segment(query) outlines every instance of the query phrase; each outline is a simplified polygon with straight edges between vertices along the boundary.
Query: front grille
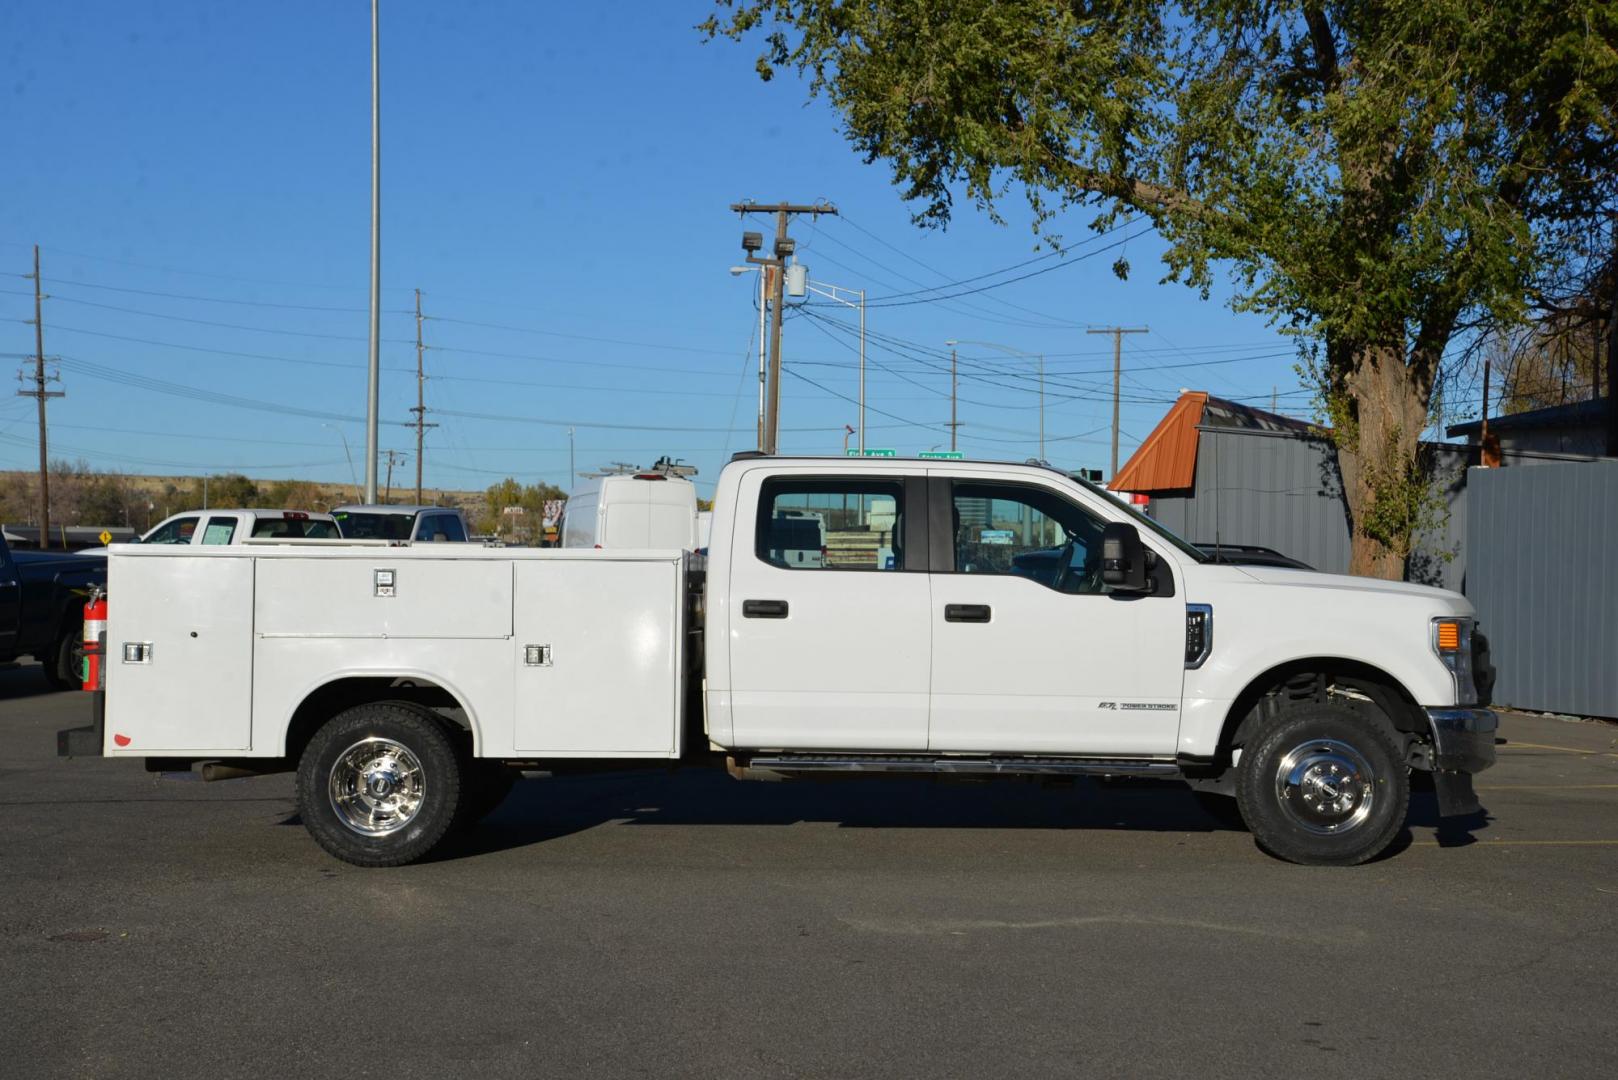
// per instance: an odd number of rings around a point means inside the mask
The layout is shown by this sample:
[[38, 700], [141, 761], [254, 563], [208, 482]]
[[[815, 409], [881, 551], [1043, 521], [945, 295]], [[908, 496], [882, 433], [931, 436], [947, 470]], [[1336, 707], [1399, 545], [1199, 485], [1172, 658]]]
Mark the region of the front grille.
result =
[[1488, 639], [1474, 626], [1472, 637], [1472, 668], [1477, 704], [1481, 706], [1489, 706], [1492, 701], [1492, 692], [1496, 676], [1496, 672], [1491, 662]]

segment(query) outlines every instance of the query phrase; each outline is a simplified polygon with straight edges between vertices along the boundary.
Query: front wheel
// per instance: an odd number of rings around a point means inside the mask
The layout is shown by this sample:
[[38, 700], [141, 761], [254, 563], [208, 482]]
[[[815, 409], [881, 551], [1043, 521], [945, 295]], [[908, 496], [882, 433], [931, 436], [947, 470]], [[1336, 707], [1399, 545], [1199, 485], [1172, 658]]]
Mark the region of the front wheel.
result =
[[376, 867], [404, 865], [426, 856], [443, 838], [456, 818], [462, 795], [462, 764], [450, 737], [433, 715], [401, 701], [359, 705], [336, 716], [315, 733], [300, 759], [297, 777], [297, 797], [301, 818], [313, 838], [332, 855], [353, 865]]
[[1370, 860], [1387, 848], [1405, 822], [1409, 796], [1409, 773], [1389, 727], [1381, 720], [1338, 705], [1312, 705], [1288, 710], [1243, 751], [1239, 765], [1237, 790], [1241, 816], [1261, 847], [1285, 861], [1308, 865], [1354, 865]]

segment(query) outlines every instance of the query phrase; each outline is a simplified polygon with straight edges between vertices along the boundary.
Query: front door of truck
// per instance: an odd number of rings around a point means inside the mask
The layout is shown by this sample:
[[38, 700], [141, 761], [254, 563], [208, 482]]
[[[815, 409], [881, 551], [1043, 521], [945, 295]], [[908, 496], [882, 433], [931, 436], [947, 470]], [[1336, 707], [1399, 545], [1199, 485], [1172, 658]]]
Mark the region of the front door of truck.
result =
[[[1097, 755], [1172, 754], [1176, 747], [1184, 658], [1184, 596], [1125, 596], [1114, 594], [1100, 581], [1100, 540], [1104, 521], [1053, 485], [952, 480], [935, 475], [929, 488], [935, 501], [948, 501], [953, 532], [950, 557], [941, 560], [936, 546], [932, 579], [932, 698], [929, 746], [930, 750]], [[1166, 559], [1157, 572], [1172, 573]]]
[[[919, 538], [922, 530], [906, 526], [924, 519], [925, 484], [923, 476], [818, 476], [808, 473], [743, 478], [739, 505], [757, 507], [755, 520], [737, 523], [729, 565], [728, 614], [733, 745], [746, 748], [916, 750], [926, 748], [932, 647], [925, 553], [907, 551], [906, 531]], [[813, 536], [814, 551], [803, 547]]]

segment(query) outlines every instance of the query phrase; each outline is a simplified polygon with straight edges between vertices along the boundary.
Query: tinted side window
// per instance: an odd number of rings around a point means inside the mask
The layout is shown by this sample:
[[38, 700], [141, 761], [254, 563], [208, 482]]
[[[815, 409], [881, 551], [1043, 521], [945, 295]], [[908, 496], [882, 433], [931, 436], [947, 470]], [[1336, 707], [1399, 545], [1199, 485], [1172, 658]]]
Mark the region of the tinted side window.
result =
[[1104, 523], [1051, 491], [1015, 485], [956, 483], [951, 488], [956, 573], [1023, 576], [1047, 587], [1066, 593], [1098, 593], [1106, 591], [1101, 579], [1100, 544]]
[[194, 517], [177, 518], [161, 526], [142, 542], [150, 544], [190, 544], [200, 519]]
[[779, 568], [797, 570], [898, 570], [903, 564], [904, 487], [900, 481], [815, 480], [783, 479], [768, 481], [763, 488], [755, 534], [757, 558]]
[[439, 516], [440, 529], [442, 534], [447, 541], [454, 542], [465, 542], [467, 538], [459, 516], [446, 514]]

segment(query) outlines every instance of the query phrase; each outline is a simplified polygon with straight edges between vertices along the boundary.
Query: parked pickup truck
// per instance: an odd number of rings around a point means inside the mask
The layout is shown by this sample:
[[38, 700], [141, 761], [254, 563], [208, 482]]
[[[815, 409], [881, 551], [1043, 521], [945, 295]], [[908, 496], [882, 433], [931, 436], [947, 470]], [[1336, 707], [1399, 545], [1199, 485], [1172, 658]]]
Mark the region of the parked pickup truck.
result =
[[216, 545], [241, 544], [253, 539], [338, 539], [340, 534], [332, 515], [318, 512], [274, 509], [213, 509], [187, 512], [170, 516], [140, 538], [140, 543], [154, 545]]
[[398, 541], [468, 542], [469, 532], [464, 515], [458, 508], [384, 504], [380, 505], [347, 505], [333, 508], [332, 515], [342, 536], [346, 539]]
[[82, 656], [83, 606], [92, 588], [106, 585], [107, 559], [104, 553], [61, 553], [38, 551], [11, 551], [0, 536], [0, 662], [30, 655], [41, 663], [46, 680], [54, 689], [78, 688], [81, 683], [80, 663]]
[[[151, 769], [201, 766], [205, 778], [295, 768], [301, 818], [317, 841], [340, 860], [376, 867], [422, 858], [456, 825], [476, 820], [504, 797], [516, 769], [619, 768], [630, 762], [724, 763], [738, 779], [795, 779], [842, 772], [1061, 777], [1079, 774], [1179, 778], [1237, 811], [1263, 849], [1300, 864], [1356, 864], [1381, 853], [1404, 825], [1412, 769], [1432, 773], [1442, 814], [1477, 812], [1471, 776], [1493, 764], [1495, 718], [1485, 704], [1489, 661], [1469, 603], [1457, 593], [1399, 583], [1217, 562], [1093, 486], [1035, 464], [740, 456], [719, 477], [706, 573], [681, 551], [500, 549], [440, 544], [358, 548], [113, 546], [105, 685], [97, 724], [60, 734], [59, 751], [147, 758]], [[826, 557], [798, 562], [790, 527], [812, 513], [825, 524]], [[1018, 559], [1055, 548], [1060, 558]]]

